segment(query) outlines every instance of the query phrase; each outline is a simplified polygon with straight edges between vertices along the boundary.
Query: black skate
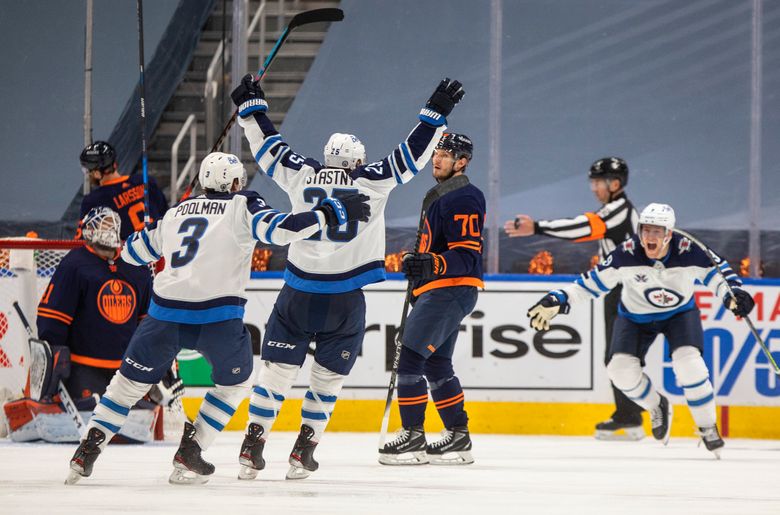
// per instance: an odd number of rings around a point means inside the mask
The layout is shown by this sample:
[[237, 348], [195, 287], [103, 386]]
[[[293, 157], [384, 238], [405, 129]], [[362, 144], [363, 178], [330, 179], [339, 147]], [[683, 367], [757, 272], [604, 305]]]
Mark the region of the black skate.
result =
[[712, 427], [698, 428], [698, 433], [701, 437], [703, 442], [709, 451], [713, 452], [717, 459], [720, 459], [721, 451], [725, 444], [719, 433], [717, 426], [710, 426]]
[[671, 404], [669, 404], [668, 399], [664, 396], [659, 394], [660, 398], [660, 402], [658, 406], [650, 410], [650, 414], [652, 430], [653, 435], [655, 439], [661, 441], [664, 445], [668, 444], [672, 422], [673, 409]]
[[379, 463], [386, 465], [419, 465], [428, 463], [429, 459], [426, 452], [427, 446], [423, 425], [418, 426], [404, 427], [397, 434], [396, 438], [385, 444], [383, 448], [379, 449]]
[[180, 445], [173, 459], [174, 470], [169, 477], [169, 483], [186, 485], [193, 484], [203, 484], [207, 482], [210, 475], [214, 473], [215, 468], [212, 464], [205, 461], [201, 455], [202, 450], [195, 439], [196, 429], [194, 425], [189, 422], [185, 422], [184, 429]]
[[264, 433], [264, 429], [261, 425], [254, 423], [250, 423], [241, 448], [239, 458], [239, 462], [241, 466], [238, 476], [239, 479], [246, 480], [255, 479], [259, 471], [265, 468], [265, 461], [262, 455], [264, 447], [265, 441], [262, 437]]
[[442, 431], [442, 438], [428, 445], [426, 451], [428, 459], [432, 465], [459, 465], [470, 464], [474, 462], [471, 452], [472, 444], [467, 426], [458, 426], [451, 428], [447, 428]]
[[307, 478], [310, 474], [318, 469], [319, 465], [317, 461], [313, 459], [313, 453], [319, 442], [311, 440], [314, 436], [314, 431], [310, 426], [303, 424], [301, 428], [288, 461], [290, 466], [285, 479], [302, 479]]
[[645, 432], [642, 426], [642, 416], [624, 418], [617, 416], [616, 412], [608, 420], [598, 423], [595, 427], [595, 438], [601, 440], [620, 440], [637, 441], [645, 438]]
[[94, 464], [102, 450], [101, 445], [106, 441], [106, 434], [98, 428], [94, 427], [89, 430], [86, 438], [82, 441], [73, 456], [70, 462], [70, 471], [68, 476], [65, 481], [65, 485], [71, 485], [76, 483], [83, 477], [90, 477]]

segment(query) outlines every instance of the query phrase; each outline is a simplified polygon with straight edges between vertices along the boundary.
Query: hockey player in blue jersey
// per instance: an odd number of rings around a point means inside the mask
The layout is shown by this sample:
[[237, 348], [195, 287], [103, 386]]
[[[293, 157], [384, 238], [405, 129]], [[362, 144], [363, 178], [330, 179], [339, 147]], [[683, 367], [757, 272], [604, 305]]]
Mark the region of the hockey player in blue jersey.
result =
[[[121, 239], [125, 240], [129, 235], [144, 228], [144, 189], [142, 176], [138, 173], [128, 176], [119, 174], [114, 147], [104, 141], [95, 141], [83, 149], [80, 156], [82, 169], [89, 177], [92, 184], [99, 186], [84, 197], [81, 204], [81, 218], [92, 208], [103, 206], [108, 207], [119, 213], [122, 223]], [[167, 201], [153, 178], [148, 177], [148, 187], [150, 220], [155, 221], [162, 217], [168, 209]]]
[[[717, 258], [724, 280], [703, 250], [686, 238], [674, 233], [675, 217], [673, 209], [669, 205], [652, 203], [643, 210], [639, 219], [639, 233], [614, 250], [596, 267], [580, 276], [572, 286], [550, 292], [528, 311], [532, 327], [537, 330], [550, 329], [550, 320], [559, 313], [568, 313], [572, 304], [599, 297], [619, 285], [623, 287], [611, 343], [611, 358], [607, 366], [608, 375], [613, 384], [650, 413], [653, 436], [664, 443], [668, 442], [672, 421], [672, 407], [667, 398], [656, 391], [647, 375], [643, 373], [644, 357], [657, 335], [663, 334], [668, 341], [675, 376], [682, 388], [692, 416], [706, 447], [718, 457], [724, 444], [717, 427], [714, 391], [703, 358], [703, 333], [699, 311], [693, 300], [694, 284], [697, 280], [714, 292], [736, 316], [747, 316], [755, 304], [750, 294], [741, 288], [742, 282], [726, 261]], [[731, 286], [732, 296], [726, 283]]]
[[[404, 327], [399, 361], [397, 394], [402, 426], [395, 438], [379, 449], [379, 463], [387, 465], [415, 465], [429, 463], [439, 465], [473, 464], [467, 414], [464, 408], [464, 392], [453, 368], [452, 358], [461, 322], [475, 308], [479, 288], [484, 288], [482, 267], [483, 231], [486, 207], [484, 195], [475, 185], [469, 183], [436, 199], [427, 209], [420, 247], [416, 253], [404, 255], [401, 269], [414, 286], [412, 294], [415, 301]], [[433, 177], [440, 183], [464, 174], [472, 157], [473, 147], [471, 140], [463, 134], [447, 133], [437, 145], [433, 157]], [[424, 423], [429, 391], [445, 428], [440, 439], [430, 444], [426, 443]]]
[[396, 186], [410, 181], [427, 163], [445, 128], [446, 118], [464, 94], [460, 82], [444, 79], [438, 86], [419, 115], [419, 121], [405, 140], [381, 161], [366, 163], [365, 147], [355, 135], [334, 133], [325, 145], [324, 164], [296, 153], [285, 142], [266, 115], [267, 107], [264, 92], [251, 75], [246, 75], [231, 95], [239, 110], [239, 120], [260, 168], [288, 194], [294, 209], [315, 209], [323, 198], [361, 192], [369, 195], [373, 215], [367, 223], [353, 222], [343, 227], [330, 229], [291, 244], [285, 273], [285, 284], [274, 306], [263, 341], [261, 365], [250, 401], [247, 433], [239, 455], [240, 478], [253, 479], [264, 466], [263, 448], [279, 411], [306, 357], [310, 342], [314, 340], [316, 347], [309, 386], [303, 400], [300, 431], [289, 458], [288, 480], [304, 478], [319, 467], [312, 454], [323, 435], [344, 382], [360, 352], [365, 330], [365, 302], [361, 287], [384, 280], [385, 237], [384, 210], [390, 193]]
[[353, 220], [366, 221], [370, 212], [364, 195], [348, 195], [339, 199], [325, 198], [317, 209], [296, 214], [281, 213], [267, 205], [257, 193], [243, 190], [246, 182], [246, 171], [237, 156], [217, 152], [207, 155], [200, 167], [199, 178], [206, 194], [187, 199], [167, 212], [163, 218], [146, 229], [132, 234], [122, 250], [122, 259], [139, 267], [165, 257], [168, 266], [154, 278], [152, 298], [148, 314], [132, 338], [120, 368], [94, 412], [85, 436], [70, 463], [71, 472], [66, 483], [73, 483], [91, 474], [94, 462], [109, 440], [123, 426], [130, 407], [161, 379], [182, 347], [196, 349], [210, 362], [215, 386], [206, 395], [194, 424], [186, 423], [180, 446], [173, 460], [174, 470], [168, 481], [175, 484], [204, 483], [215, 468], [200, 456], [230, 419], [239, 403], [249, 395], [252, 367], [252, 348], [249, 334], [242, 321], [246, 301], [245, 287], [249, 279], [251, 260], [256, 241], [281, 245], [310, 236], [323, 229], [344, 225]]
[[[51, 366], [53, 377], [48, 383], [50, 390], [41, 393], [41, 403], [28, 399], [7, 406], [6, 410], [13, 410], [11, 437], [17, 441], [36, 439], [58, 442], [74, 442], [79, 440], [79, 434], [71, 419], [61, 408], [53, 409], [51, 398], [56, 392], [56, 386], [61, 379], [78, 411], [91, 412], [96, 404], [95, 398], [103, 394], [113, 375], [121, 363], [121, 359], [138, 324], [146, 314], [150, 299], [152, 279], [149, 269], [133, 266], [120, 260], [120, 220], [117, 213], [106, 207], [90, 209], [82, 221], [85, 246], [71, 250], [63, 257], [44, 292], [37, 310], [37, 335], [51, 346], [53, 355]], [[134, 423], [122, 434], [139, 442], [153, 439], [150, 427], [153, 419], [151, 402], [145, 411], [132, 414]], [[30, 421], [16, 428], [15, 420]], [[23, 418], [24, 411], [32, 414]]]

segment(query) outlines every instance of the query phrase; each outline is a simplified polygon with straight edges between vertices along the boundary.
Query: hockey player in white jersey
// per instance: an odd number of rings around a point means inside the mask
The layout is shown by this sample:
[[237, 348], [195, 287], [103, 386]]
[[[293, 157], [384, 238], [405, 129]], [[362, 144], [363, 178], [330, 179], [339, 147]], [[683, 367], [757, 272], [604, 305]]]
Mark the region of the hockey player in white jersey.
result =
[[612, 252], [596, 267], [580, 276], [573, 284], [560, 290], [551, 291], [528, 311], [532, 327], [537, 330], [550, 329], [550, 320], [559, 313], [568, 313], [572, 304], [601, 296], [619, 285], [623, 285], [611, 346], [612, 355], [607, 366], [608, 375], [613, 384], [650, 413], [653, 436], [664, 443], [668, 442], [672, 421], [672, 407], [667, 398], [656, 391], [647, 375], [643, 373], [644, 357], [658, 334], [663, 334], [668, 339], [674, 373], [683, 390], [693, 419], [706, 448], [719, 457], [724, 443], [717, 428], [714, 392], [702, 355], [703, 333], [699, 311], [694, 302], [694, 284], [696, 279], [713, 291], [736, 316], [747, 316], [755, 304], [750, 294], [741, 288], [742, 282], [726, 261], [716, 257], [722, 276], [702, 249], [686, 238], [674, 233], [675, 217], [673, 209], [669, 205], [652, 203], [643, 210], [639, 219], [639, 234], [626, 241]]
[[324, 432], [343, 384], [360, 351], [365, 330], [365, 302], [361, 287], [384, 280], [385, 236], [384, 211], [390, 192], [398, 185], [408, 182], [427, 164], [446, 127], [446, 118], [463, 96], [461, 83], [448, 79], [442, 80], [419, 115], [419, 121], [410, 134], [383, 160], [366, 164], [366, 149], [355, 135], [337, 133], [332, 135], [325, 146], [324, 164], [296, 153], [284, 142], [268, 117], [264, 91], [248, 74], [231, 95], [239, 110], [239, 120], [260, 168], [288, 194], [294, 209], [314, 209], [323, 198], [361, 192], [369, 195], [373, 215], [368, 223], [354, 222], [340, 228], [325, 231], [290, 245], [284, 285], [276, 302], [264, 336], [261, 365], [250, 402], [247, 433], [240, 452], [241, 478], [252, 479], [264, 467], [263, 448], [280, 408], [303, 364], [311, 341], [315, 341], [316, 347], [309, 388], [305, 395], [301, 411], [302, 425], [289, 459], [288, 479], [305, 478], [319, 467], [312, 454]]
[[164, 257], [168, 266], [154, 278], [152, 298], [148, 313], [132, 337], [122, 363], [96, 408], [87, 428], [87, 433], [70, 462], [71, 473], [65, 483], [73, 483], [91, 474], [95, 460], [126, 420], [129, 410], [165, 373], [182, 347], [200, 351], [213, 367], [212, 378], [216, 386], [207, 393], [194, 424], [186, 423], [180, 446], [173, 460], [174, 470], [169, 479], [172, 483], [204, 483], [215, 468], [200, 456], [230, 419], [239, 403], [249, 395], [252, 372], [252, 351], [250, 337], [242, 321], [246, 301], [245, 287], [249, 279], [252, 254], [257, 240], [270, 244], [283, 245], [312, 235], [321, 230], [346, 224], [354, 220], [366, 221], [370, 213], [366, 195], [348, 195], [340, 199], [326, 198], [317, 209], [295, 214], [281, 213], [267, 205], [257, 193], [243, 190], [246, 183], [246, 171], [237, 156], [217, 152], [207, 155], [200, 167], [199, 178], [206, 194], [187, 199], [168, 211], [162, 219], [129, 237], [122, 251], [122, 259], [136, 266], [143, 266]]

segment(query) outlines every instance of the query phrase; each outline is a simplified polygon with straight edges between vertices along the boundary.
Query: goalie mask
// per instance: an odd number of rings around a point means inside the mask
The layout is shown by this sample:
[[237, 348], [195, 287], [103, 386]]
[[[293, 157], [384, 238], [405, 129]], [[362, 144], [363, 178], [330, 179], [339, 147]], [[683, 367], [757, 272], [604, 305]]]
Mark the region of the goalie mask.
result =
[[334, 133], [330, 137], [324, 148], [324, 158], [326, 167], [339, 168], [353, 170], [360, 164], [365, 163], [366, 155], [365, 148], [361, 141], [355, 136], [350, 134]]
[[121, 248], [122, 244], [120, 237], [121, 221], [119, 214], [107, 207], [97, 207], [91, 209], [82, 220], [82, 234], [85, 241], [91, 246], [107, 249], [117, 249]]
[[247, 173], [240, 159], [234, 155], [220, 152], [213, 152], [205, 157], [201, 164], [199, 174], [199, 180], [203, 189], [219, 192], [230, 192], [235, 179], [239, 179], [239, 190], [244, 189], [247, 182]]

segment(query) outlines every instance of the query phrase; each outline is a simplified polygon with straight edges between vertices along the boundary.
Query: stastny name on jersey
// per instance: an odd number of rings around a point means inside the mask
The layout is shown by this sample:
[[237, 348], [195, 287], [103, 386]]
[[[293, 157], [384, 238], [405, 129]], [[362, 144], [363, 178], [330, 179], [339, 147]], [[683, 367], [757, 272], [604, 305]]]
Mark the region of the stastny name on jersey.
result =
[[192, 201], [180, 204], [176, 209], [174, 216], [193, 215], [191, 214], [210, 215], [215, 214], [220, 215], [224, 214], [226, 209], [227, 203], [218, 201], [200, 200], [202, 201]]
[[321, 170], [307, 178], [305, 183], [309, 185], [315, 184], [318, 185], [346, 185], [350, 186], [354, 184], [354, 182], [347, 172], [342, 169], [321, 169]]

